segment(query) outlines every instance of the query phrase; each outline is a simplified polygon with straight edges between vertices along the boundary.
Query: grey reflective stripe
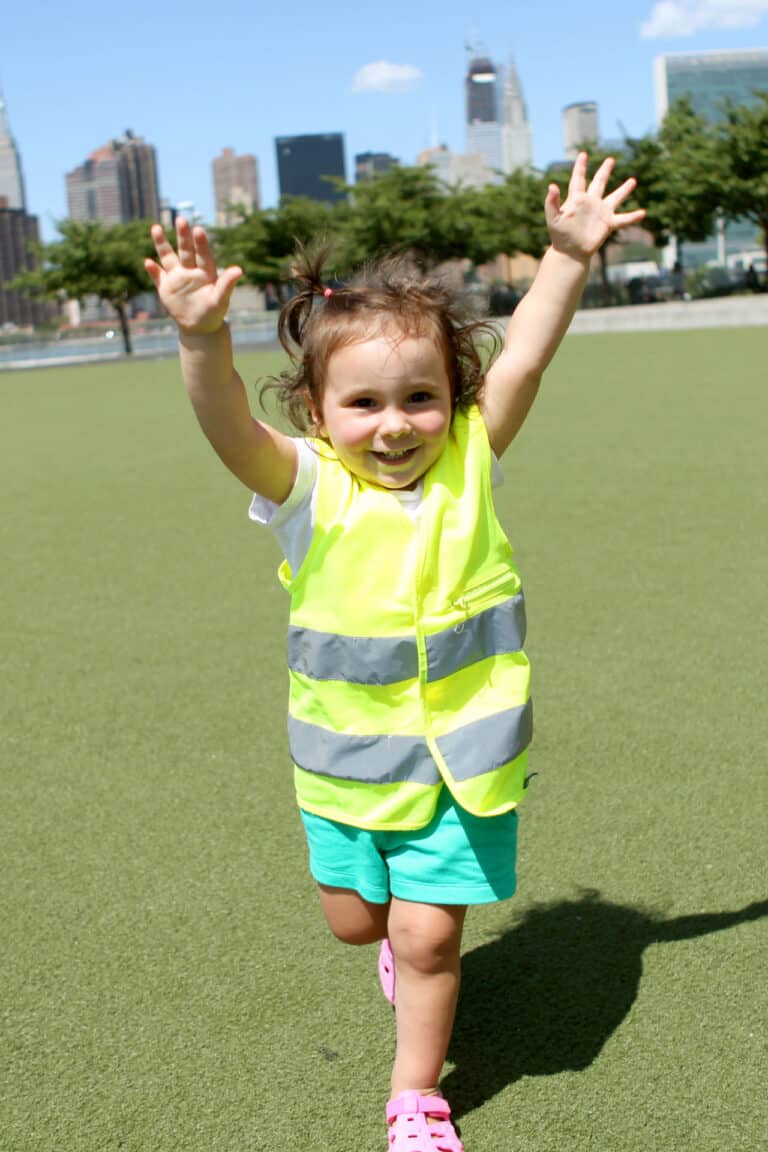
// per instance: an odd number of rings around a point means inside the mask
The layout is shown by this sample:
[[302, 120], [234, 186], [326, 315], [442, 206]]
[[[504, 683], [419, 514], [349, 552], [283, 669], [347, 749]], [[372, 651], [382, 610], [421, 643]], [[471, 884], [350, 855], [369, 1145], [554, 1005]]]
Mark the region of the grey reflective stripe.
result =
[[433, 786], [440, 782], [441, 777], [424, 739], [420, 737], [371, 735], [365, 736], [337, 733], [289, 716], [288, 723], [289, 744], [294, 764], [306, 771], [322, 775], [374, 784], [400, 783], [406, 781]]
[[[418, 678], [418, 655], [415, 637], [366, 637], [348, 636], [291, 625], [288, 630], [287, 648], [289, 669], [314, 679], [373, 685], [386, 685]], [[427, 679], [431, 682], [441, 679], [461, 669], [491, 656], [520, 651], [524, 643], [526, 626], [524, 596], [519, 593], [499, 604], [483, 611], [457, 625], [426, 637]]]
[[500, 604], [487, 609], [468, 619], [456, 627], [426, 637], [428, 676], [430, 682], [444, 678], [461, 669], [491, 656], [520, 651], [524, 645], [526, 626], [525, 607], [523, 594], [519, 593]]
[[289, 626], [287, 647], [289, 669], [317, 680], [334, 680], [360, 684], [383, 685], [418, 678], [418, 653], [414, 636], [378, 638], [347, 636], [294, 626]]
[[[375, 784], [410, 782], [431, 785], [439, 783], [441, 778], [424, 738], [399, 735], [352, 735], [335, 732], [288, 716], [289, 745], [294, 763], [306, 771], [336, 778]], [[532, 734], [532, 704], [529, 699], [525, 704], [467, 724], [435, 741], [455, 781], [465, 781], [487, 773], [517, 758], [529, 744]]]
[[524, 705], [466, 724], [454, 731], [437, 739], [437, 746], [455, 780], [464, 781], [493, 770], [513, 760], [523, 752], [530, 742], [532, 734], [532, 703], [530, 699]]

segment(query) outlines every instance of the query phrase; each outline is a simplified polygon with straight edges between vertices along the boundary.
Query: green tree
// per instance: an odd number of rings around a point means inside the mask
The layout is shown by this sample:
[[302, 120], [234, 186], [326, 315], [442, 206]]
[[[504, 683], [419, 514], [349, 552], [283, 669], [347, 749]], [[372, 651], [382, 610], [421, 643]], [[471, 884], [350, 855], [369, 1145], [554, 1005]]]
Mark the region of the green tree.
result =
[[287, 261], [295, 250], [297, 242], [306, 243], [318, 237], [335, 235], [340, 230], [346, 206], [343, 202], [334, 205], [301, 197], [288, 197], [276, 208], [245, 214], [234, 225], [213, 229], [212, 236], [217, 260], [221, 265], [239, 264], [243, 269], [245, 282], [261, 287], [271, 283], [278, 284], [285, 274]]
[[347, 269], [390, 251], [412, 251], [431, 264], [455, 255], [455, 249], [446, 233], [449, 220], [444, 201], [452, 192], [443, 188], [432, 168], [394, 165], [388, 171], [348, 188], [349, 203], [341, 234], [342, 242], [340, 255]]
[[41, 297], [80, 300], [88, 296], [95, 296], [111, 305], [117, 313], [126, 354], [131, 354], [132, 349], [128, 319], [128, 309], [131, 299], [151, 288], [142, 261], [147, 256], [154, 256], [154, 249], [149, 233], [150, 223], [142, 221], [110, 226], [97, 221], [64, 220], [56, 223], [61, 239], [38, 249], [42, 267], [18, 276], [14, 286]]
[[689, 98], [681, 98], [672, 105], [665, 117], [657, 137], [649, 136], [625, 140], [627, 164], [639, 181], [635, 201], [648, 212], [644, 224], [660, 248], [675, 235], [681, 264], [683, 243], [708, 240], [714, 229], [715, 217], [722, 195], [722, 165], [714, 129], [695, 113]]
[[727, 219], [746, 217], [761, 230], [763, 243], [768, 261], [768, 90], [756, 93], [756, 103], [749, 105], [737, 105], [727, 102], [725, 119], [718, 127], [718, 136], [724, 169], [724, 193], [722, 207]]

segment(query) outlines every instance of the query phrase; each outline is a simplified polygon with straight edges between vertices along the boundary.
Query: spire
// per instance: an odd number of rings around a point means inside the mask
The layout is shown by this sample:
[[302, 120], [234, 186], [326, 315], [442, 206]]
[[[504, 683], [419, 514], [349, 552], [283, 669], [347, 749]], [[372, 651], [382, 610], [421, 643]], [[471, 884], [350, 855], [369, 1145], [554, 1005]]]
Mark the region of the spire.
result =
[[0, 196], [6, 199], [10, 208], [26, 210], [23, 175], [20, 158], [15, 142], [11, 136], [4, 96], [0, 87]]

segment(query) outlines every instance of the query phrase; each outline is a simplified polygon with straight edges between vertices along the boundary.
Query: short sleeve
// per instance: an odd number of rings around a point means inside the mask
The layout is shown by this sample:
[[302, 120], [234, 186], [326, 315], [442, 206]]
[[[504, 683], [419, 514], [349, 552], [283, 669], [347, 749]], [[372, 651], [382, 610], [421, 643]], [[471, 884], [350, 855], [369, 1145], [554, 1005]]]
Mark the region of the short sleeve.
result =
[[310, 546], [314, 525], [314, 499], [317, 477], [317, 455], [306, 439], [296, 438], [298, 466], [296, 478], [292, 489], [285, 501], [280, 506], [258, 494], [253, 494], [248, 514], [253, 522], [269, 527], [273, 532], [292, 570], [297, 572]]

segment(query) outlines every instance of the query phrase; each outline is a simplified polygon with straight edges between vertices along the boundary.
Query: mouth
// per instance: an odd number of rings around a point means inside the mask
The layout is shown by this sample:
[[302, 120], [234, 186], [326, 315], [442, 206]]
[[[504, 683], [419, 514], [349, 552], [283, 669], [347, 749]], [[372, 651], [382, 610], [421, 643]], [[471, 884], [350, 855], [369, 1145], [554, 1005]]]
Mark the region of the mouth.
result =
[[401, 464], [407, 462], [415, 455], [416, 447], [406, 449], [387, 451], [375, 451], [371, 453], [380, 463], [387, 464]]

